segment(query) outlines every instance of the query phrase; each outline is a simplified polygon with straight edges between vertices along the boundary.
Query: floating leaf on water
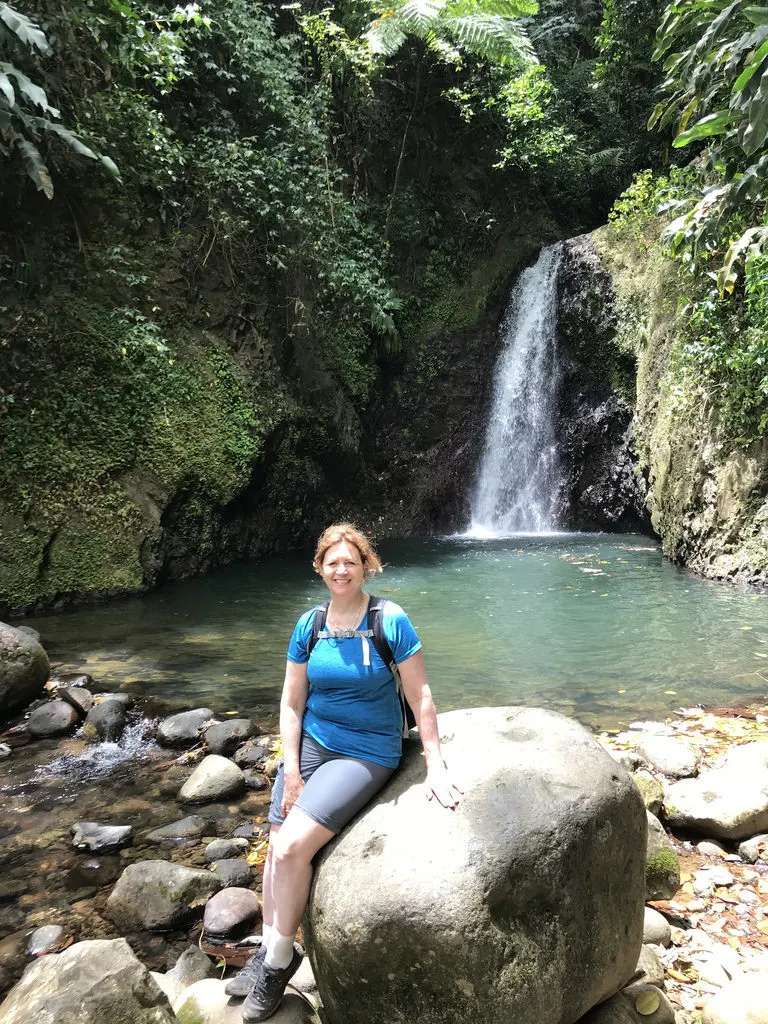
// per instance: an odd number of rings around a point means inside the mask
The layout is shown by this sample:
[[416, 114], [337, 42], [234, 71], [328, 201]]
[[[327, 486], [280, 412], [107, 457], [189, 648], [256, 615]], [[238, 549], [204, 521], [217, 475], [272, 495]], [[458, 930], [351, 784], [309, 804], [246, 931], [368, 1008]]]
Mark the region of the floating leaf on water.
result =
[[752, 630], [753, 627], [751, 626], [746, 625], [741, 627], [740, 627], [742, 631], [747, 631]]
[[622, 694], [626, 693], [626, 689], [620, 689], [617, 692], [618, 694]]
[[667, 695], [677, 695], [677, 691], [669, 690], [667, 690], [663, 692]]
[[635, 1006], [639, 1014], [646, 1016], [655, 1013], [660, 1004], [660, 997], [657, 991], [653, 989], [647, 989], [639, 994], [635, 1001]]
[[230, 716], [238, 715], [239, 713], [238, 711], [234, 710], [231, 710], [224, 712], [225, 715]]

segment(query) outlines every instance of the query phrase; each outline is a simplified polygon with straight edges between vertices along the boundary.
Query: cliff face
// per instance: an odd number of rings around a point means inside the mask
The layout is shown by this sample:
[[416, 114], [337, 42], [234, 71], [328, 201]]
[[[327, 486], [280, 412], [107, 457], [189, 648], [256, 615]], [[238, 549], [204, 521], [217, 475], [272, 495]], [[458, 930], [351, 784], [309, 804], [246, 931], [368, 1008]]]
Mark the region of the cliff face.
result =
[[613, 321], [616, 343], [623, 351], [633, 351], [637, 364], [634, 442], [638, 468], [648, 481], [646, 504], [654, 531], [660, 536], [666, 556], [707, 577], [760, 584], [768, 583], [768, 445], [764, 440], [745, 449], [727, 438], [720, 422], [716, 400], [695, 389], [679, 387], [679, 333], [684, 309], [677, 266], [661, 254], [655, 235], [643, 236], [609, 226], [594, 232], [591, 238], [610, 279], [615, 297]]

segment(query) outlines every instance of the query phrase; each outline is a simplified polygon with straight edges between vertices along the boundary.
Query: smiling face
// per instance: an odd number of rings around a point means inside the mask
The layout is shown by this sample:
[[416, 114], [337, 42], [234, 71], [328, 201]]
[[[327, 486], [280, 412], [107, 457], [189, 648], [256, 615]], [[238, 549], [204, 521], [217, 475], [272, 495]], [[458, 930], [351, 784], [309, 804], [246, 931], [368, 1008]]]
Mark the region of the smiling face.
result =
[[324, 556], [322, 564], [322, 576], [333, 598], [350, 598], [359, 596], [364, 578], [365, 568], [359, 550], [349, 542], [343, 540], [328, 548]]

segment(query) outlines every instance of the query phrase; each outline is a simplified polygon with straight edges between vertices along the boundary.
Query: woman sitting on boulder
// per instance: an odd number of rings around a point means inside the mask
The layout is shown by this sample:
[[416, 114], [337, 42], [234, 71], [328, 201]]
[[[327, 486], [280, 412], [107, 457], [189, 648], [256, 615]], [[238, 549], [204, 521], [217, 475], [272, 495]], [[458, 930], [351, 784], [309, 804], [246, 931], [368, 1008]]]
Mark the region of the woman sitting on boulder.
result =
[[384, 601], [377, 630], [370, 628], [369, 605], [372, 600], [361, 586], [383, 568], [368, 539], [349, 523], [338, 523], [328, 528], [319, 539], [313, 563], [331, 593], [327, 609], [312, 609], [300, 617], [290, 640], [280, 714], [283, 761], [274, 784], [269, 817], [271, 832], [263, 882], [263, 936], [261, 948], [224, 990], [231, 996], [247, 996], [243, 1008], [244, 1022], [264, 1021], [276, 1011], [303, 955], [294, 941], [309, 895], [313, 858], [386, 783], [400, 761], [404, 713], [393, 672], [379, 653], [382, 633], [391, 651], [408, 705], [413, 711], [427, 762], [426, 797], [453, 809], [460, 791], [451, 783], [442, 758], [435, 709], [425, 672], [420, 642], [405, 612], [393, 602]]

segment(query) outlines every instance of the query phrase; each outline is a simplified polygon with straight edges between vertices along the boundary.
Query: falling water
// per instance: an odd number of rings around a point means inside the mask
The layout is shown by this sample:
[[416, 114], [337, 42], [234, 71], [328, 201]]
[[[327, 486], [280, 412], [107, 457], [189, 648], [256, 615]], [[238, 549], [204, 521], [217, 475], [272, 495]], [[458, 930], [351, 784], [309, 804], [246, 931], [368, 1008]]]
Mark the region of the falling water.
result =
[[545, 533], [554, 529], [553, 506], [559, 484], [559, 464], [554, 419], [559, 376], [555, 347], [557, 273], [561, 258], [560, 244], [543, 249], [535, 265], [522, 272], [503, 323], [504, 347], [497, 367], [492, 408], [473, 506], [471, 535], [500, 535], [520, 532]]

